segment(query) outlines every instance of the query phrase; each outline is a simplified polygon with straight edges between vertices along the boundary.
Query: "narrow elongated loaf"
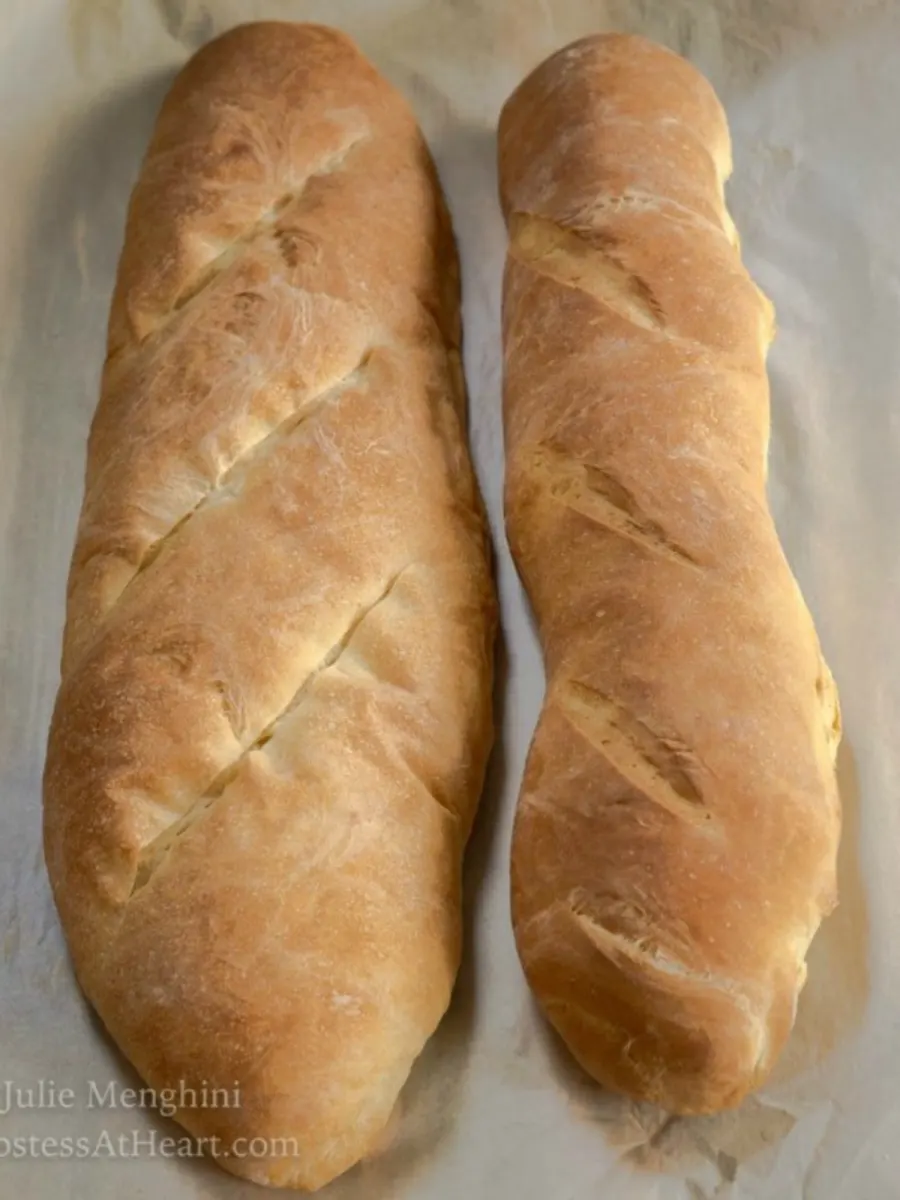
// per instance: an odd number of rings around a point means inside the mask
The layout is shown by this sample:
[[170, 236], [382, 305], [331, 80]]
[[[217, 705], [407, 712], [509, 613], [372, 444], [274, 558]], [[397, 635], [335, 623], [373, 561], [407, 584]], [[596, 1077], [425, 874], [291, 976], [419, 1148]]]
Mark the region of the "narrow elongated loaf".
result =
[[769, 396], [764, 358], [773, 332], [772, 307], [747, 275], [722, 195], [731, 162], [727, 122], [711, 87], [686, 61], [644, 39], [612, 35], [576, 42], [541, 65], [506, 102], [500, 125], [500, 187], [510, 238], [504, 290], [506, 509], [510, 544], [536, 615], [545, 657], [548, 688], [521, 789], [512, 849], [512, 904], [518, 951], [540, 1005], [581, 1064], [604, 1085], [686, 1114], [733, 1106], [768, 1074], [792, 1026], [810, 939], [835, 901], [835, 863], [840, 820], [833, 765], [839, 733], [837, 698], [810, 617], [779, 545], [765, 496]]
[[131, 204], [112, 311], [102, 395], [90, 435], [86, 487], [70, 578], [62, 681], [51, 728], [45, 779], [45, 848], [49, 874], [80, 982], [118, 1044], [153, 1088], [236, 1089], [240, 1106], [182, 1107], [177, 1117], [230, 1170], [260, 1182], [316, 1189], [376, 1148], [410, 1068], [447, 1007], [460, 955], [460, 862], [480, 792], [491, 735], [490, 698], [495, 604], [483, 514], [465, 443], [457, 257], [433, 164], [407, 105], [343, 35], [324, 28], [271, 23], [241, 27], [207, 46], [183, 69], [164, 104]]

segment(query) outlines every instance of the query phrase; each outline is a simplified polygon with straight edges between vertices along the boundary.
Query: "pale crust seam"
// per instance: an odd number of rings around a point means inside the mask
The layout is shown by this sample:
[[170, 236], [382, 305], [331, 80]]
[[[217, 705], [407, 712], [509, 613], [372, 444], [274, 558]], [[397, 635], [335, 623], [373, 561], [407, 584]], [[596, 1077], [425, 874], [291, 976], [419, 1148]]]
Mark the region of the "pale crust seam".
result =
[[168, 310], [160, 314], [155, 324], [141, 335], [122, 345], [107, 358], [107, 370], [111, 365], [119, 366], [141, 350], [150, 341], [166, 330], [178, 316], [216, 280], [243, 258], [257, 241], [271, 234], [286, 212], [301, 200], [306, 189], [313, 180], [332, 174], [342, 166], [353, 148], [370, 139], [369, 130], [354, 135], [307, 174], [299, 186], [281, 196], [252, 224], [228, 244], [188, 283], [179, 291]]
[[531, 462], [535, 479], [539, 480], [550, 499], [606, 529], [611, 533], [632, 542], [653, 554], [691, 568], [700, 569], [702, 565], [691, 551], [681, 545], [655, 520], [643, 512], [632, 494], [612, 472], [590, 463], [573, 459], [545, 441], [536, 446]]
[[[235, 489], [236, 483], [249, 472], [254, 464], [268, 456], [277, 445], [285, 441], [302, 425], [315, 416], [330, 402], [349, 391], [363, 386], [366, 378], [366, 369], [373, 352], [373, 347], [367, 347], [356, 364], [345, 376], [310, 398], [262, 437], [247, 447], [190, 510], [182, 515], [165, 533], [151, 542], [140, 556], [133, 573], [100, 617], [92, 635], [84, 645], [80, 657], [93, 645], [111, 614], [137, 579], [149, 569], [163, 551], [200, 511]], [[93, 559], [107, 553], [102, 547], [87, 558], [81, 566], [82, 572]]]
[[696, 778], [699, 764], [688, 746], [675, 738], [661, 736], [613, 698], [584, 683], [571, 680], [554, 691], [555, 699], [568, 722], [608, 761], [621, 776], [647, 799], [680, 820], [707, 830], [714, 828], [713, 816]]
[[219, 772], [200, 796], [195, 799], [180, 816], [143, 847], [139, 852], [135, 876], [131, 891], [132, 897], [145, 886], [171, 850], [177, 840], [223, 798], [252, 754], [264, 751], [264, 747], [276, 736], [280, 726], [302, 703], [313, 684], [322, 674], [336, 665], [359, 627], [378, 607], [388, 600], [408, 566], [394, 573], [376, 597], [361, 607], [354, 616], [343, 633], [318, 663], [305, 677], [281, 711], [259, 732], [251, 743], [241, 751], [235, 760]]
[[[537, 274], [591, 297], [626, 322], [654, 336], [708, 353], [717, 349], [701, 340], [674, 331], [658, 300], [644, 279], [620, 263], [610, 249], [604, 248], [602, 230], [579, 230], [534, 213], [518, 211], [511, 214], [509, 220], [509, 256]], [[763, 360], [774, 333], [771, 305], [755, 287], [764, 305], [765, 320], [761, 329], [760, 354]], [[725, 363], [730, 371], [755, 379], [760, 375], [758, 369]]]

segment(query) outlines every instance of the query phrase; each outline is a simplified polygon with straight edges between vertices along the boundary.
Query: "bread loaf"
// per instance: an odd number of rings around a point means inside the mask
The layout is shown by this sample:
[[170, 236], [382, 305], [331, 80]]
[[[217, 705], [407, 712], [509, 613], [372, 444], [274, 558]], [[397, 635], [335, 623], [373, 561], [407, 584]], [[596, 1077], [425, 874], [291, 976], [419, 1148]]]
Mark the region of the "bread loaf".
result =
[[434, 167], [408, 106], [343, 35], [320, 27], [271, 23], [240, 27], [205, 47], [181, 72], [164, 103], [131, 203], [112, 310], [101, 398], [90, 435], [85, 493], [70, 576], [62, 681], [52, 723], [45, 774], [45, 849], [49, 874], [79, 980], [116, 1042], [152, 1087], [237, 1091], [240, 1105], [183, 1106], [176, 1115], [231, 1171], [259, 1182], [316, 1189], [375, 1149], [413, 1062], [447, 1008], [460, 954], [460, 866], [489, 754], [494, 597], [484, 521], [465, 442], [457, 254]]
[[792, 1026], [810, 939], [835, 901], [835, 863], [840, 821], [833, 765], [839, 731], [837, 696], [807, 610], [780, 546], [765, 497], [769, 397], [764, 359], [773, 333], [773, 309], [745, 271], [722, 194], [731, 163], [727, 121], [710, 85], [681, 58], [638, 37], [592, 37], [558, 52], [522, 83], [503, 109], [499, 137], [500, 187], [510, 238], [504, 289], [506, 512], [510, 544], [538, 622], [547, 672], [546, 696], [522, 783], [512, 850], [512, 905], [517, 946], [529, 981], [546, 1015], [582, 1065], [604, 1085], [680, 1113], [703, 1113], [735, 1105], [766, 1078]]

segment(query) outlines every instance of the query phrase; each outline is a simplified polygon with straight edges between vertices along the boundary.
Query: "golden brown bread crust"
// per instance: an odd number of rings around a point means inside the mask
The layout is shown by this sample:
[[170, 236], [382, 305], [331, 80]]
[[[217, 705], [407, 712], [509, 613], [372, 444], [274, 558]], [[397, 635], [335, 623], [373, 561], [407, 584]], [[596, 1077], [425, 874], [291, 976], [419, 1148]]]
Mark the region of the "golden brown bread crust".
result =
[[80, 981], [119, 1045], [152, 1086], [239, 1087], [240, 1108], [185, 1108], [178, 1120], [202, 1136], [295, 1138], [300, 1152], [219, 1161], [258, 1182], [316, 1188], [374, 1149], [412, 1064], [447, 1007], [460, 953], [460, 861], [480, 792], [491, 735], [490, 698], [495, 604], [484, 521], [465, 441], [456, 252], [436, 173], [410, 110], [343, 35], [323, 28], [272, 23], [241, 27], [207, 46], [182, 70], [163, 107], [131, 205], [111, 317], [101, 399], [90, 437], [85, 497], [70, 578], [63, 676], [50, 734], [45, 781], [45, 847], [49, 873]]
[[732, 1106], [766, 1077], [791, 1028], [810, 938], [835, 901], [835, 861], [840, 819], [833, 765], [839, 731], [836, 695], [812, 623], [779, 544], [764, 493], [769, 401], [764, 359], [772, 333], [772, 308], [744, 270], [722, 195], [731, 151], [725, 117], [710, 85], [684, 60], [640, 38], [612, 35], [576, 42], [541, 65], [507, 101], [500, 123], [500, 188], [510, 234], [504, 293], [506, 505], [510, 543], [539, 624], [549, 682], [517, 809], [512, 856], [513, 917], [520, 958], [544, 1011], [584, 1067], [605, 1085], [685, 1114]]

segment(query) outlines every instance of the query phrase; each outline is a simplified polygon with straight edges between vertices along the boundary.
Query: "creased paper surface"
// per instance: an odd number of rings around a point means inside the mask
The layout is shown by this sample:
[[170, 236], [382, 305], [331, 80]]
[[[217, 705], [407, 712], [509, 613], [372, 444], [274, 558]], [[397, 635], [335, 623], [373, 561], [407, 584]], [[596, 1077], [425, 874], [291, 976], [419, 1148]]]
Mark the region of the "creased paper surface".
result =
[[[432, 144], [448, 194], [462, 253], [472, 444], [495, 535], [504, 629], [500, 739], [467, 865], [468, 949], [452, 1010], [412, 1075], [385, 1151], [328, 1189], [334, 1199], [699, 1200], [891, 1200], [900, 1193], [900, 444], [900, 3], [827, 0], [325, 0], [4, 0], [0, 37], [0, 935], [0, 1083], [72, 1089], [74, 1105], [8, 1111], [0, 1085], [0, 1195], [50, 1199], [250, 1197], [258, 1192], [208, 1164], [141, 1153], [59, 1161], [39, 1151], [14, 1159], [3, 1138], [127, 1136], [177, 1132], [153, 1112], [96, 1106], [106, 1085], [135, 1083], [77, 994], [49, 894], [40, 852], [40, 771], [55, 686], [67, 566], [80, 499], [86, 430], [96, 401], [107, 313], [128, 196], [163, 92], [188, 53], [232, 24], [259, 16], [317, 20], [344, 27], [409, 96]], [[576, 1071], [535, 1014], [515, 957], [506, 898], [509, 832], [517, 788], [544, 681], [534, 635], [502, 534], [499, 297], [505, 238], [496, 198], [494, 129], [501, 101], [536, 61], [578, 35], [614, 28], [643, 32], [688, 55], [710, 76], [728, 107], [736, 160], [729, 198], [749, 267], [777, 305], [780, 334], [771, 356], [773, 430], [770, 493], [784, 545], [812, 608], [842, 696], [846, 734], [839, 765], [846, 820], [840, 867], [841, 905], [815, 941], [795, 1034], [770, 1086], [735, 1114], [685, 1121], [605, 1095]]]

